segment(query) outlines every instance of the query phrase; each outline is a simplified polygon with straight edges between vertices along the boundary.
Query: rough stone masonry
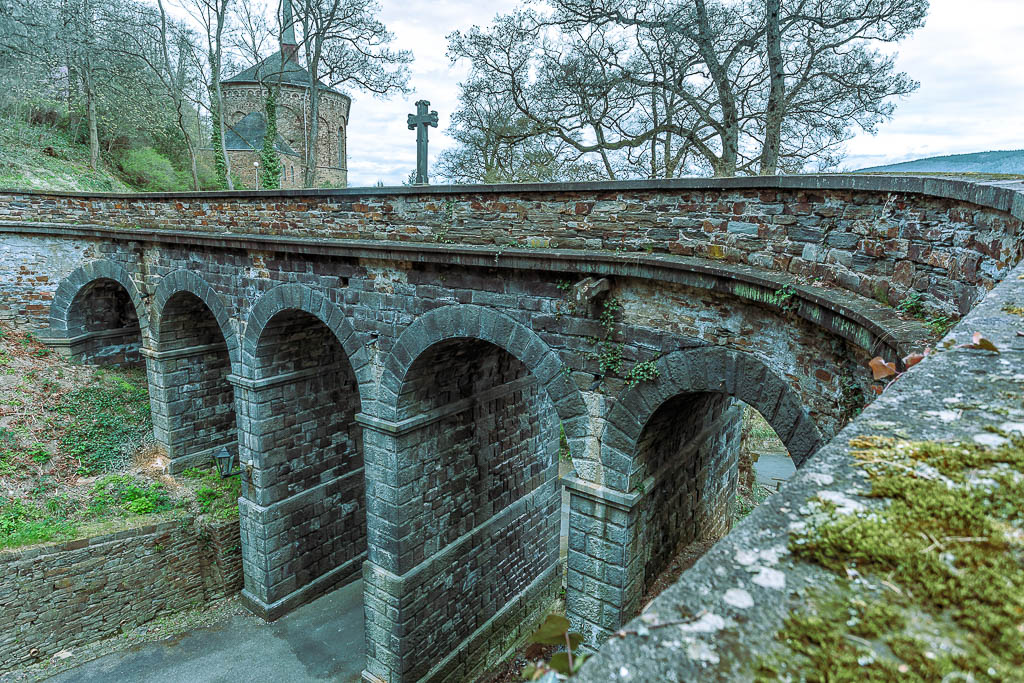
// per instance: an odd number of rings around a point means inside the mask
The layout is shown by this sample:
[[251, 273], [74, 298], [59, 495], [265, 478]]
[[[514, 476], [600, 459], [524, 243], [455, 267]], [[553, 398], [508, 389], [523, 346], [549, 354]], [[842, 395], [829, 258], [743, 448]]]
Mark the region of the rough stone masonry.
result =
[[[1015, 187], [932, 179], [824, 176], [818, 177], [514, 186], [112, 196], [0, 192], [0, 314], [87, 362], [147, 363], [156, 436], [170, 456], [172, 472], [205, 460], [222, 445], [236, 451], [245, 470], [240, 508], [246, 600], [255, 612], [271, 619], [362, 574], [366, 584], [367, 681], [467, 680], [530, 630], [559, 590], [558, 498], [563, 485], [571, 496], [566, 611], [593, 647], [636, 614], [644, 589], [676, 544], [727, 532], [734, 496], [739, 400], [760, 410], [801, 465], [849, 421], [871, 381], [865, 363], [874, 355], [895, 359], [935, 338], [926, 322], [897, 314], [892, 305], [911, 299], [920, 318], [956, 317], [973, 307], [1021, 259], [1022, 200]], [[558, 480], [559, 434], [564, 429], [574, 472]]]

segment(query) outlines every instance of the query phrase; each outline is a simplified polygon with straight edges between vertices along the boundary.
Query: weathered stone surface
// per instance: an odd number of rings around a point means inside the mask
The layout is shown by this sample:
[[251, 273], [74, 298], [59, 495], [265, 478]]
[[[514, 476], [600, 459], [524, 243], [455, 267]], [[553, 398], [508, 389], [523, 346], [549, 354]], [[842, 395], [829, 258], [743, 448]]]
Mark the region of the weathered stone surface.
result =
[[242, 584], [242, 559], [239, 547], [239, 526], [236, 520], [201, 526], [184, 519], [58, 544], [0, 552], [0, 669], [0, 673], [127, 630], [156, 617], [235, 593]]
[[[794, 560], [788, 549], [789, 531], [806, 522], [800, 509], [811, 499], [840, 496], [856, 500], [864, 488], [863, 471], [856, 467], [849, 442], [858, 437], [890, 437], [914, 441], [988, 442], [993, 439], [992, 427], [1018, 429], [1024, 418], [1019, 398], [1024, 392], [1024, 376], [1018, 371], [1024, 362], [1024, 342], [1020, 336], [1021, 318], [1004, 310], [1024, 300], [1024, 266], [1017, 266], [949, 335], [959, 342], [967, 342], [978, 331], [1001, 351], [997, 353], [956, 348], [931, 356], [910, 370], [832, 440], [807, 460], [788, 484], [714, 547], [651, 605], [642, 618], [626, 625], [627, 636], [602, 643], [599, 654], [582, 668], [581, 681], [620, 681], [749, 680], [760, 657], [782, 647], [776, 636], [791, 610], [800, 609], [808, 590], [829, 590], [834, 576], [817, 566]], [[659, 629], [651, 625], [680, 618], [679, 614], [704, 615], [689, 626]]]
[[[1020, 256], [1021, 205], [1013, 187], [901, 178], [810, 177], [713, 181], [301, 192], [80, 197], [0, 192], [0, 318], [42, 331], [57, 345], [85, 359], [147, 363], [156, 431], [175, 468], [208, 457], [212, 448], [236, 448], [246, 470], [241, 525], [246, 600], [268, 619], [356, 576], [365, 557], [368, 674], [397, 682], [429, 675], [458, 681], [528, 630], [557, 581], [557, 459], [561, 421], [576, 472], [571, 499], [567, 603], [570, 616], [594, 646], [637, 611], [641, 594], [675, 543], [724, 533], [736, 484], [737, 397], [754, 406], [772, 423], [799, 463], [844, 426], [851, 390], [867, 390], [869, 357], [898, 358], [928, 338], [928, 328], [886, 307], [919, 291], [926, 314], [957, 315], [995, 286]], [[609, 281], [606, 299], [571, 301], [572, 282], [587, 277]], [[643, 362], [658, 375], [628, 387], [626, 377]], [[611, 320], [599, 321], [606, 300], [617, 302]]]

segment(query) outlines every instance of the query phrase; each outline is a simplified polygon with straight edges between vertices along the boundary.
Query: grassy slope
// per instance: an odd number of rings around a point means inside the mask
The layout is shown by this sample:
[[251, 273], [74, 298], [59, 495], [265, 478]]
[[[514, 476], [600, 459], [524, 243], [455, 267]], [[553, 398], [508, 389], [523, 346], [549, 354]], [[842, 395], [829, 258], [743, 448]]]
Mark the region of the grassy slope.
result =
[[186, 476], [172, 477], [162, 473], [162, 453], [152, 444], [152, 427], [145, 373], [139, 370], [112, 370], [74, 364], [56, 356], [29, 336], [0, 325], [0, 549], [94, 535], [186, 514], [211, 514], [221, 519], [237, 515], [238, 479], [222, 481], [213, 472], [190, 471]]
[[[87, 146], [72, 143], [63, 132], [43, 126], [33, 126], [21, 120], [4, 118], [0, 122], [0, 188], [75, 191], [127, 191], [132, 190], [101, 162], [101, 168], [94, 170], [89, 167], [89, 151]], [[49, 147], [57, 156], [43, 152]]]

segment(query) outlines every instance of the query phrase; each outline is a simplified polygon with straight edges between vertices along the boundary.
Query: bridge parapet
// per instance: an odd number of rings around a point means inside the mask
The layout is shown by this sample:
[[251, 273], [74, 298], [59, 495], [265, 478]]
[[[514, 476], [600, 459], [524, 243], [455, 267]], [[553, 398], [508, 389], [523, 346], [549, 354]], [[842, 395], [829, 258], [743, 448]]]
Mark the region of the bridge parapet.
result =
[[517, 247], [682, 255], [794, 274], [892, 305], [919, 297], [915, 305], [933, 314], [960, 317], [1022, 257], [1021, 236], [1024, 211], [1020, 181], [969, 182], [955, 179], [905, 176], [821, 175], [788, 177], [520, 185], [450, 186], [219, 193], [73, 194], [0, 191], [0, 220], [112, 226], [127, 229], [185, 229], [193, 231], [438, 244], [489, 245], [504, 250]]

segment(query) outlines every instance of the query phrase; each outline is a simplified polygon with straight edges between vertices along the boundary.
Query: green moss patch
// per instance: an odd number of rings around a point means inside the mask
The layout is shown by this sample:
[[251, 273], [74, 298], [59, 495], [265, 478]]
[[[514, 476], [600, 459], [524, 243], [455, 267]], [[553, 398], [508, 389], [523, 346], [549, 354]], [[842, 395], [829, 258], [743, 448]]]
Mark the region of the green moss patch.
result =
[[757, 669], [760, 680], [788, 679], [814, 681], [933, 680], [1024, 681], [1024, 440], [1016, 439], [997, 450], [961, 444], [899, 442], [891, 439], [874, 438], [851, 441], [857, 464], [867, 472], [871, 488], [864, 497], [885, 500], [882, 504], [844, 513], [833, 506], [811, 503], [818, 513], [803, 531], [792, 535], [790, 547], [796, 557], [830, 570], [838, 576], [836, 589], [809, 595], [805, 608], [791, 613], [778, 637], [790, 652], [762, 658]]

